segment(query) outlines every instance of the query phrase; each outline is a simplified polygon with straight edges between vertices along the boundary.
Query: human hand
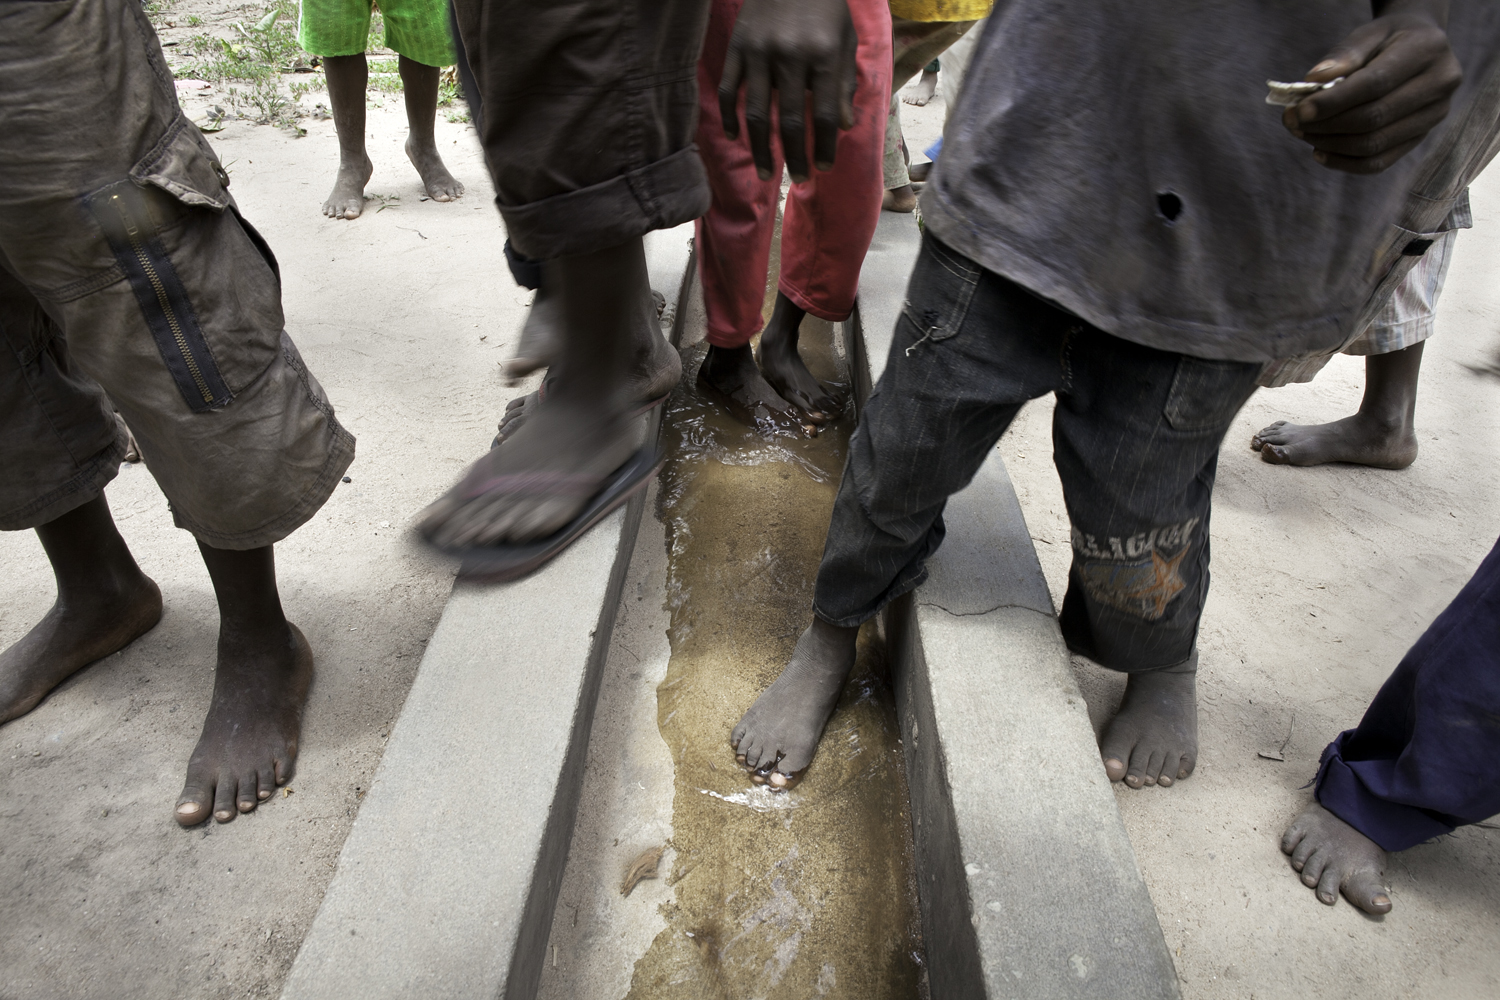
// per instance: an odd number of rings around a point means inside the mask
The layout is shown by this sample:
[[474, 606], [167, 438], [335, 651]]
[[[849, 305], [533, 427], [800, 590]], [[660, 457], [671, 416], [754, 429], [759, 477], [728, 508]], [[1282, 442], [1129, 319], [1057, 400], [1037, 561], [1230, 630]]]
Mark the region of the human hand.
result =
[[812, 98], [814, 163], [818, 170], [830, 170], [834, 163], [838, 129], [852, 126], [852, 101], [856, 74], [855, 53], [857, 40], [846, 0], [745, 0], [735, 23], [718, 92], [723, 128], [729, 139], [739, 138], [738, 95], [742, 84], [745, 92], [745, 122], [757, 173], [763, 181], [771, 176], [770, 124], [771, 90], [778, 91], [780, 134], [786, 166], [794, 183], [808, 179], [806, 119], [809, 92]]
[[1305, 76], [1309, 82], [1326, 82], [1346, 77], [1334, 87], [1316, 92], [1283, 112], [1283, 124], [1298, 138], [1312, 145], [1316, 161], [1329, 168], [1368, 175], [1384, 171], [1411, 150], [1448, 115], [1450, 97], [1462, 81], [1462, 70], [1449, 45], [1446, 32], [1447, 0], [1393, 0], [1377, 7], [1379, 17], [1351, 33]]

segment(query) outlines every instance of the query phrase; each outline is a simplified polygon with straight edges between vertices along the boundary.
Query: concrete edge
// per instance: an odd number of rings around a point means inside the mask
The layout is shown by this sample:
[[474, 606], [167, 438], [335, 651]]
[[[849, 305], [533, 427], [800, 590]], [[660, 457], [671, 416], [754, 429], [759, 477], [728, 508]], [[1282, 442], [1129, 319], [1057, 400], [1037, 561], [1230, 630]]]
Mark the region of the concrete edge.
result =
[[[455, 585], [364, 801], [341, 851], [337, 869], [282, 990], [283, 1000], [367, 1000], [404, 997], [529, 1000], [534, 997], [576, 816], [590, 730], [617, 609], [646, 501], [644, 490], [545, 568], [522, 581], [496, 586]], [[662, 317], [672, 343], [679, 343], [689, 310], [682, 308], [694, 273], [690, 225], [650, 235], [646, 244], [653, 287], [671, 291]], [[651, 418], [648, 435], [660, 434], [660, 409]]]
[[[1073, 998], [1180, 998], [1175, 968], [1098, 755], [1094, 737], [1018, 500], [998, 453], [993, 453], [970, 487], [951, 498], [945, 514], [949, 533], [924, 585], [886, 610], [885, 622], [908, 772], [921, 913], [933, 1000], [982, 997]], [[863, 269], [849, 343], [857, 405], [863, 407], [883, 370], [921, 239], [915, 218], [884, 213]]]

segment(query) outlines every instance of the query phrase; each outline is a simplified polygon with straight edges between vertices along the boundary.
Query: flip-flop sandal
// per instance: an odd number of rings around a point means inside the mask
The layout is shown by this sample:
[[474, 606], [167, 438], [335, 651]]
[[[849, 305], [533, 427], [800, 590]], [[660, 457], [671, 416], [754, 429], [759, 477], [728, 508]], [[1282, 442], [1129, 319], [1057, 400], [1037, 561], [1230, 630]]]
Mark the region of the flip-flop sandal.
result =
[[[548, 377], [535, 392], [511, 400], [506, 407], [506, 414], [517, 409], [523, 411], [507, 420], [503, 414], [490, 448], [497, 447], [516, 431], [526, 419], [526, 411], [545, 399], [552, 378]], [[628, 417], [633, 418], [646, 414], [666, 401], [670, 392], [645, 402], [629, 412]]]
[[759, 408], [765, 411], [764, 417], [704, 378], [700, 369], [697, 379], [697, 388], [725, 408], [740, 422], [752, 428], [759, 428], [764, 420], [775, 427], [786, 430], [797, 429], [807, 437], [817, 437], [819, 430], [818, 425], [802, 420], [795, 414], [778, 414], [764, 407]]
[[[463, 557], [457, 578], [473, 582], [501, 582], [517, 579], [528, 574], [559, 554], [600, 520], [626, 502], [658, 473], [664, 463], [664, 454], [652, 443], [640, 449], [602, 484], [582, 512], [551, 536], [526, 543], [474, 546], [443, 550]], [[587, 481], [597, 484], [591, 477], [562, 474], [512, 474], [487, 480], [474, 489], [477, 493], [508, 486], [516, 493], [563, 495], [576, 492]]]

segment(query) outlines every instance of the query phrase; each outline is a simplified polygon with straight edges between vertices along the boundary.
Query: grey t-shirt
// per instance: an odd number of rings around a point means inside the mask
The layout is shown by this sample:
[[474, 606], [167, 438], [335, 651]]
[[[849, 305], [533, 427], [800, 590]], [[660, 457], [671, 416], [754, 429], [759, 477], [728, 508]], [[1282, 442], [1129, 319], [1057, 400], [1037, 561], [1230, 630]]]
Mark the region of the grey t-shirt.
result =
[[[1449, 36], [1467, 77], [1446, 123], [1382, 175], [1356, 176], [1322, 167], [1280, 123], [1281, 109], [1265, 104], [1266, 79], [1296, 80], [1372, 14], [1367, 0], [998, 0], [975, 52], [958, 106], [949, 117], [942, 153], [921, 204], [926, 226], [943, 242], [1116, 336], [1157, 348], [1217, 359], [1264, 361], [1335, 348], [1355, 332], [1359, 314], [1411, 235], [1396, 226], [1427, 218], [1423, 231], [1436, 230], [1463, 186], [1447, 182], [1448, 204], [1412, 205], [1412, 188], [1430, 179], [1446, 130], [1462, 119], [1461, 109], [1500, 66], [1500, 4], [1491, 0], [1451, 0]], [[1493, 136], [1496, 122], [1479, 122]]]

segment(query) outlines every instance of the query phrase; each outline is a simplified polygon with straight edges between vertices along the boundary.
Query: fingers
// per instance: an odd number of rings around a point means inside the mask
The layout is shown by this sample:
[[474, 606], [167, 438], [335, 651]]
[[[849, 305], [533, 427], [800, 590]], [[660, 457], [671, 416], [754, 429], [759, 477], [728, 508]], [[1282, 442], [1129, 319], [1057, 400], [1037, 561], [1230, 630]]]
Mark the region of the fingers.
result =
[[745, 121], [753, 160], [760, 180], [767, 180], [772, 176], [773, 158], [770, 145], [771, 76], [769, 67], [764, 59], [755, 59], [746, 66], [745, 79]]
[[845, 116], [844, 112], [845, 94], [840, 74], [825, 67], [819, 67], [814, 73], [812, 89], [814, 165], [820, 171], [830, 170], [834, 166], [838, 133]]
[[723, 130], [728, 138], [735, 141], [739, 136], [738, 96], [743, 73], [743, 58], [737, 44], [737, 39], [731, 38], [724, 69], [718, 89], [718, 97]]
[[1316, 152], [1313, 157], [1322, 165], [1333, 169], [1356, 174], [1374, 174], [1382, 172], [1420, 144], [1423, 137], [1419, 137], [1374, 156], [1360, 158], [1343, 156], [1321, 152]]
[[1406, 113], [1450, 96], [1462, 80], [1462, 72], [1448, 45], [1446, 34], [1434, 26], [1429, 31], [1405, 30], [1392, 33], [1385, 27], [1372, 58], [1347, 74], [1345, 79], [1332, 88], [1316, 92], [1288, 110], [1302, 123], [1327, 120], [1352, 109], [1393, 96], [1410, 80], [1416, 84], [1402, 99], [1414, 103], [1406, 108]]
[[793, 183], [803, 183], [810, 175], [807, 159], [808, 144], [805, 121], [809, 83], [807, 66], [798, 60], [782, 60], [776, 66], [776, 83], [779, 96], [779, 129], [784, 160]]

